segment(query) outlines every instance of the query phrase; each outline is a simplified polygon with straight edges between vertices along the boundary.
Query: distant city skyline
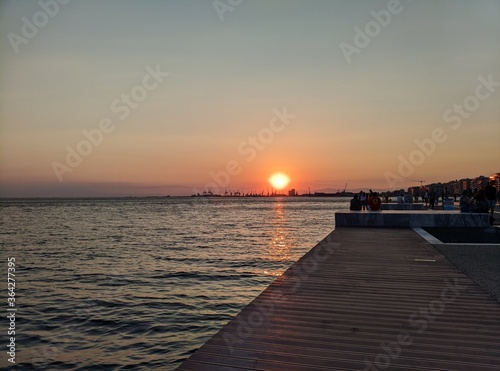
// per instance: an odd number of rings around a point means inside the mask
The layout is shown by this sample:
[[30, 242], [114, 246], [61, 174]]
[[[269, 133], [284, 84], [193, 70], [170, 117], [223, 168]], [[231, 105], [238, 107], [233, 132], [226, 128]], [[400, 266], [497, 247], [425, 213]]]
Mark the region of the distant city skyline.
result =
[[431, 183], [483, 174], [487, 176], [499, 171], [500, 149], [500, 0], [441, 0], [432, 2], [403, 0], [301, 1], [214, 1], [50, 0], [32, 1], [2, 0], [0, 8], [0, 197], [61, 197], [187, 195], [210, 190], [262, 191], [272, 187], [268, 180], [274, 173], [283, 173], [290, 178], [287, 188], [298, 192], [347, 189], [408, 189], [421, 180]]

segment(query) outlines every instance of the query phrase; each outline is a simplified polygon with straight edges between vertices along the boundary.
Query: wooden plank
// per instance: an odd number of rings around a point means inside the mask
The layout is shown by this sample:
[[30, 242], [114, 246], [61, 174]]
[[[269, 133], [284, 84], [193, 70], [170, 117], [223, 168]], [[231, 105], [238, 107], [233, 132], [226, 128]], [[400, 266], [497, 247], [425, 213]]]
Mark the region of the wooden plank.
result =
[[227, 369], [270, 370], [354, 370], [391, 368], [413, 370], [492, 370], [500, 368], [500, 304], [454, 266], [427, 242], [410, 229], [362, 229], [338, 228], [297, 262], [245, 308], [218, 333], [181, 365], [180, 370], [223, 370]]

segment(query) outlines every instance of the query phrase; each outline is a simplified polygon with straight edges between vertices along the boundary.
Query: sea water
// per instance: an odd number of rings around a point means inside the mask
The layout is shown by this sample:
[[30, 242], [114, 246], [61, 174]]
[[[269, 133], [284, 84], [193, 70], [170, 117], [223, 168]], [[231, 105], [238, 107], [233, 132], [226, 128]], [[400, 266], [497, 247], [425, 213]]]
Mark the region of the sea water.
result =
[[[2, 340], [7, 341], [8, 320], [7, 283], [8, 259], [15, 258], [15, 351], [17, 369], [78, 370], [93, 370], [104, 369], [171, 370], [176, 368], [290, 266], [334, 229], [334, 211], [348, 207], [348, 199], [301, 197], [275, 198], [189, 198], [69, 199], [0, 200], [0, 270], [2, 278]], [[1, 345], [0, 367], [9, 366], [6, 343]]]

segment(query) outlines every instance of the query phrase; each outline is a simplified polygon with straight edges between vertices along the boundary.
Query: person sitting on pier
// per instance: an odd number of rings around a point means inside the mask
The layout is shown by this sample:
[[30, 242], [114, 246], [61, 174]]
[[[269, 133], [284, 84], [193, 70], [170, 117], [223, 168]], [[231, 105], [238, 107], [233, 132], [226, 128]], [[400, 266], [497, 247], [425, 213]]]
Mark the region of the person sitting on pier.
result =
[[471, 207], [470, 202], [471, 200], [469, 196], [469, 191], [467, 190], [463, 190], [462, 195], [460, 198], [459, 205], [460, 203], [460, 212], [462, 212], [467, 213], [471, 211]]
[[447, 186], [446, 188], [445, 186], [443, 194], [443, 203], [444, 201], [444, 200], [448, 200], [450, 197], [450, 193]]
[[362, 210], [366, 210], [367, 208], [367, 201], [368, 197], [366, 193], [363, 191], [361, 191], [359, 195], [359, 199], [361, 204]]
[[361, 211], [362, 209], [361, 203], [359, 199], [357, 194], [355, 194], [351, 200], [350, 203], [350, 210], [357, 211]]
[[474, 213], [488, 213], [489, 211], [489, 207], [486, 196], [485, 195], [485, 191], [481, 188], [472, 199], [470, 203], [471, 205], [471, 211]]
[[398, 194], [397, 200], [397, 204], [402, 204], [406, 203], [404, 201], [404, 194], [400, 194], [399, 196]]
[[377, 192], [372, 192], [368, 200], [368, 205], [370, 210], [372, 211], [376, 211], [380, 210], [381, 206], [381, 200]]

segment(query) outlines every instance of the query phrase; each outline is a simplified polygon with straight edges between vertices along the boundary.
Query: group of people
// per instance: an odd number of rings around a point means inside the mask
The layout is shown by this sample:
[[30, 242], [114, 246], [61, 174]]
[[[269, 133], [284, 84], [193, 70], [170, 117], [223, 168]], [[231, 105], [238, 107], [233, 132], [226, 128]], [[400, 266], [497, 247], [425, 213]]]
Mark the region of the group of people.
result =
[[350, 202], [350, 210], [358, 211], [365, 210], [377, 211], [380, 210], [382, 201], [377, 192], [374, 192], [370, 189], [368, 194], [362, 191], [354, 195]]
[[449, 192], [447, 187], [445, 187], [445, 188], [441, 195], [437, 195], [439, 194], [432, 188], [429, 190], [427, 189], [424, 194], [423, 199], [425, 203], [425, 206], [428, 206], [432, 208], [430, 209], [434, 209], [439, 199], [440, 196], [442, 200], [442, 201], [446, 200], [450, 198], [450, 192]]
[[497, 190], [494, 186], [494, 181], [492, 181], [484, 189], [480, 189], [473, 192], [470, 190], [464, 190], [460, 198], [459, 203], [461, 212], [485, 213], [489, 213], [491, 225], [494, 221], [494, 212], [497, 200]]
[[[443, 202], [452, 198], [456, 201], [456, 196], [449, 191], [448, 187], [445, 187], [443, 191], [439, 194], [435, 190], [434, 188], [428, 189], [427, 188], [422, 196], [422, 200], [424, 201], [424, 206], [428, 206], [432, 209], [434, 209], [438, 202], [440, 198]], [[418, 196], [416, 196], [416, 201], [418, 201]]]
[[[492, 180], [484, 189], [474, 190], [464, 190], [460, 198], [459, 203], [461, 212], [484, 213], [489, 213], [491, 225], [494, 221], [494, 212], [497, 201], [497, 190], [494, 185], [496, 183]], [[358, 211], [367, 210], [376, 211], [380, 210], [382, 201], [377, 192], [374, 192], [370, 189], [368, 194], [362, 191], [354, 195], [350, 202], [350, 210]], [[424, 198], [427, 207], [428, 204], [434, 210], [438, 196], [434, 189], [426, 190]], [[452, 198], [446, 186], [441, 196], [443, 201]], [[397, 198], [397, 203], [405, 203], [403, 194]]]

